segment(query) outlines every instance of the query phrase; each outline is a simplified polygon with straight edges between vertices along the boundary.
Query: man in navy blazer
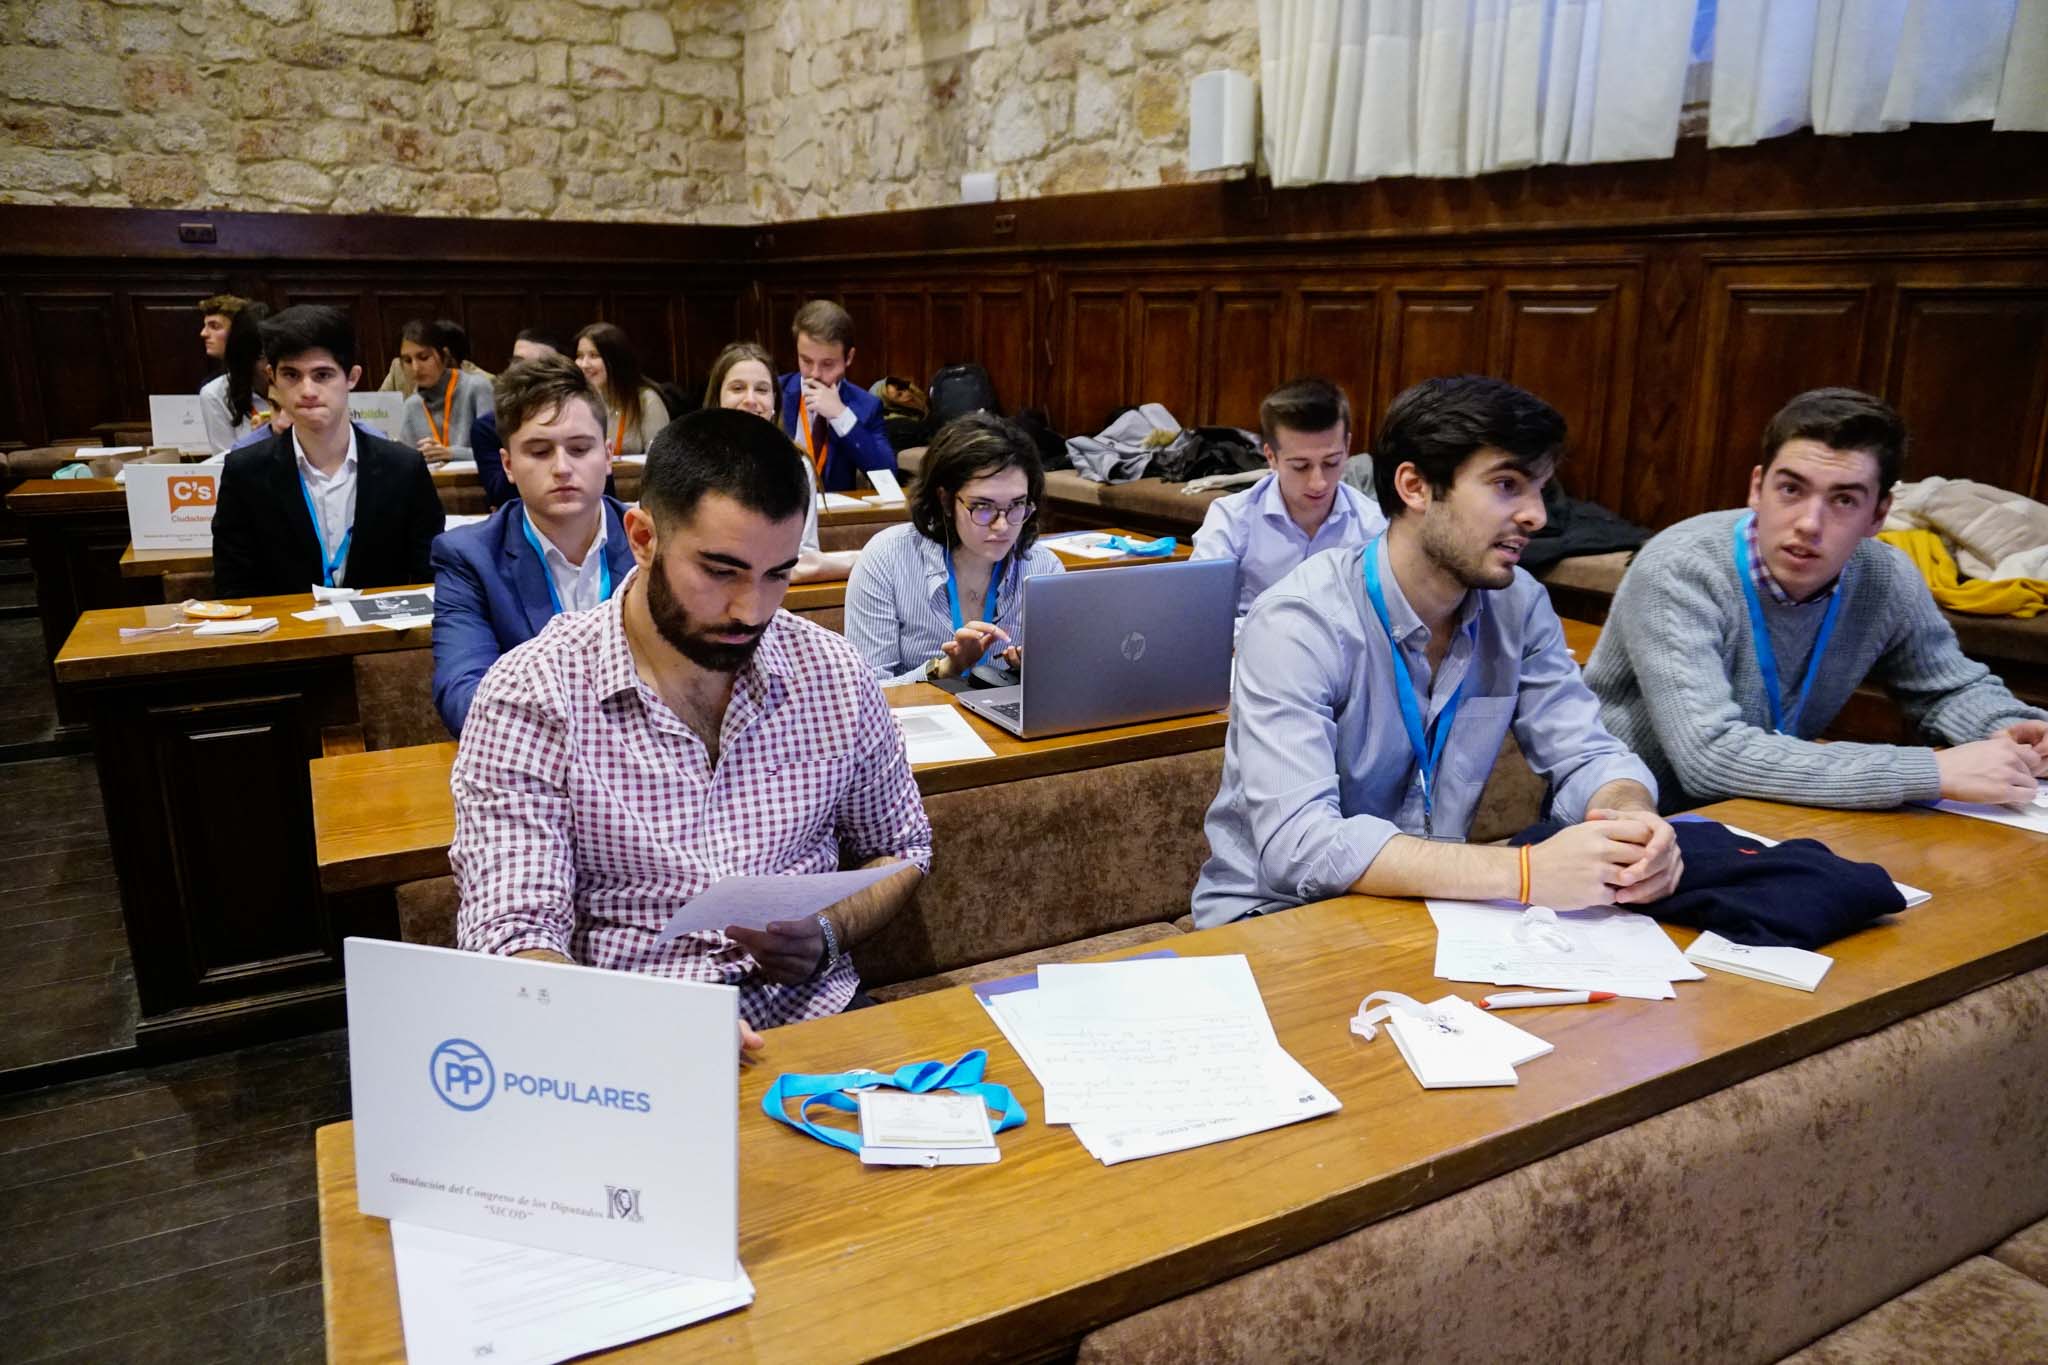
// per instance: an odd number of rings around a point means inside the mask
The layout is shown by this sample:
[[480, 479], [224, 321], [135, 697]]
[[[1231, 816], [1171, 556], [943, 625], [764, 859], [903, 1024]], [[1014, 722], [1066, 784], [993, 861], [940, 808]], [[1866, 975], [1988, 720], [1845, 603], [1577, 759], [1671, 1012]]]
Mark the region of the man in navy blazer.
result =
[[798, 371], [783, 376], [779, 384], [779, 420], [784, 431], [812, 462], [819, 490], [843, 492], [855, 486], [857, 470], [896, 470], [895, 452], [884, 431], [881, 400], [843, 378], [853, 356], [853, 325], [849, 313], [831, 300], [813, 300], [798, 310], [792, 326], [798, 359]]
[[328, 307], [300, 305], [265, 319], [260, 330], [280, 403], [292, 419], [290, 428], [227, 454], [212, 528], [215, 592], [226, 598], [304, 593], [311, 584], [369, 589], [421, 583], [429, 573], [429, 547], [443, 528], [443, 510], [426, 465], [417, 451], [355, 428], [348, 418], [347, 396], [362, 372], [355, 362], [353, 329], [346, 315]]
[[435, 541], [432, 554], [436, 598], [433, 634], [435, 704], [449, 732], [459, 736], [476, 688], [499, 656], [539, 634], [558, 613], [592, 609], [620, 587], [635, 563], [623, 527], [624, 504], [603, 492], [610, 468], [602, 400], [573, 362], [557, 356], [512, 364], [495, 381], [494, 398], [498, 419], [510, 434], [503, 444], [506, 473], [519, 494], [483, 522], [458, 528]]

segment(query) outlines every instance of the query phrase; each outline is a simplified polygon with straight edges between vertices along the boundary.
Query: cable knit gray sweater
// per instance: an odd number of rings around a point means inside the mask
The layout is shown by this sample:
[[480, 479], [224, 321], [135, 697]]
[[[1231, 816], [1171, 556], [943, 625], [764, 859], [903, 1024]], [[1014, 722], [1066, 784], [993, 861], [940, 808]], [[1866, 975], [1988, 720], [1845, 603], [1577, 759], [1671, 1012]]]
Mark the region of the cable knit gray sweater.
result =
[[[1923, 734], [1946, 746], [1982, 739], [2015, 722], [2048, 714], [2019, 702], [1985, 666], [1964, 656], [1922, 578], [1903, 555], [1875, 540], [1861, 542], [1841, 576], [1842, 603], [1834, 634], [1799, 720], [1798, 737], [1774, 734], [1732, 547], [1739, 510], [1688, 518], [1651, 539], [1629, 567], [1585, 673], [1609, 730], [1643, 758], [1658, 777], [1665, 811], [1741, 795], [1827, 807], [1878, 808], [1940, 797], [1933, 749], [1852, 743], [1812, 744], [1867, 676], [1885, 687]], [[1765, 592], [1762, 598], [1788, 710], [1795, 706], [1827, 600], [1781, 608]]]

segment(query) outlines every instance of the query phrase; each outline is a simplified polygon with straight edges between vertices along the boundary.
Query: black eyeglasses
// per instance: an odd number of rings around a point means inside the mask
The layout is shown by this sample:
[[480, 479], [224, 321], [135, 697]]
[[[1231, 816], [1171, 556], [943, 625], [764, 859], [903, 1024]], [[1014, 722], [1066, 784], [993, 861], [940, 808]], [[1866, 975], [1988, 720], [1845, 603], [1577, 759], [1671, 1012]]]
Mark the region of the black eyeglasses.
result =
[[1000, 505], [980, 500], [974, 500], [967, 503], [967, 513], [976, 526], [986, 527], [991, 526], [1001, 517], [1011, 527], [1020, 526], [1035, 514], [1035, 505], [1026, 499], [1006, 505]]

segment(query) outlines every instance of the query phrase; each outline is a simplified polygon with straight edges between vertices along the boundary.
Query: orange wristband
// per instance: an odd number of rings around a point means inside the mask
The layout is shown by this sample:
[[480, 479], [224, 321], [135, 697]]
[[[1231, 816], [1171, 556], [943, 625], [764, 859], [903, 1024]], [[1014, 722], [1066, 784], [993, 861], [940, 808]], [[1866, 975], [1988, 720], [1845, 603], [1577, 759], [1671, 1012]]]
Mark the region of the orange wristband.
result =
[[1530, 869], [1530, 847], [1524, 844], [1519, 850], [1519, 891], [1517, 899], [1524, 904], [1530, 903], [1531, 878]]

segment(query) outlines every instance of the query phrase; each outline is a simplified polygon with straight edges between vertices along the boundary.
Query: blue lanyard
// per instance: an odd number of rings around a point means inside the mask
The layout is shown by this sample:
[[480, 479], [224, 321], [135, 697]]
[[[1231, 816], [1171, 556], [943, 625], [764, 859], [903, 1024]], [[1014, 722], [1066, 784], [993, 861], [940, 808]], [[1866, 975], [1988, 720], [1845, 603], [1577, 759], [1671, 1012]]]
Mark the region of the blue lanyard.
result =
[[353, 532], [352, 524], [344, 534], [331, 560], [327, 553], [327, 545], [321, 518], [311, 496], [302, 470], [299, 474], [302, 492], [319, 547], [322, 569], [322, 586], [335, 587], [334, 575], [342, 570], [346, 562]]
[[1753, 511], [1737, 521], [1734, 531], [1734, 556], [1749, 615], [1754, 648], [1762, 678], [1773, 731], [1797, 737], [1797, 727], [1837, 621], [1841, 585], [1838, 577], [1829, 599], [1801, 685], [1797, 703], [1788, 720], [1784, 715], [1778, 664], [1754, 578], [1749, 547], [1749, 529], [1756, 515]]
[[[832, 1074], [782, 1074], [763, 1092], [762, 1109], [772, 1118], [828, 1144], [858, 1153], [862, 1147], [858, 1133], [818, 1124], [810, 1118], [810, 1107], [820, 1103], [843, 1113], [858, 1113], [858, 1102], [845, 1091], [889, 1087], [919, 1094], [942, 1089], [975, 1096], [1000, 1116], [992, 1129], [998, 1133], [1025, 1123], [1026, 1112], [1007, 1087], [983, 1081], [988, 1056], [984, 1049], [973, 1049], [951, 1064], [932, 1061], [907, 1065], [891, 1073], [863, 1070]], [[786, 1102], [793, 1097], [803, 1100], [793, 1117]]]
[[1438, 714], [1432, 729], [1426, 730], [1411, 674], [1399, 641], [1394, 636], [1381, 584], [1378, 560], [1382, 536], [1369, 543], [1363, 551], [1363, 570], [1366, 592], [1389, 642], [1399, 709], [1421, 779], [1426, 822], [1431, 812], [1435, 784], [1434, 776], [1469, 680], [1469, 670]]
[[[522, 511], [520, 523], [523, 534], [541, 562], [543, 579], [548, 591], [554, 614], [561, 614], [565, 609], [556, 586], [543, 548], [536, 537], [530, 521]], [[612, 593], [612, 579], [608, 561], [604, 554], [604, 547], [600, 544], [593, 544], [590, 552], [598, 555], [600, 563], [601, 602], [608, 601]]]
[[[948, 600], [953, 627], [956, 633], [966, 625], [963, 615], [952, 556], [949, 547], [945, 552]], [[1001, 562], [991, 568], [982, 620], [991, 624], [997, 624], [998, 590], [1003, 575]]]

